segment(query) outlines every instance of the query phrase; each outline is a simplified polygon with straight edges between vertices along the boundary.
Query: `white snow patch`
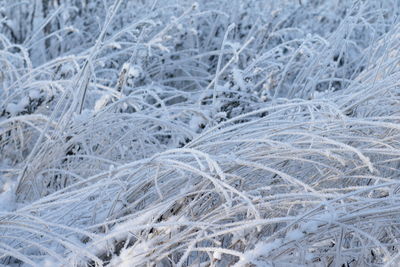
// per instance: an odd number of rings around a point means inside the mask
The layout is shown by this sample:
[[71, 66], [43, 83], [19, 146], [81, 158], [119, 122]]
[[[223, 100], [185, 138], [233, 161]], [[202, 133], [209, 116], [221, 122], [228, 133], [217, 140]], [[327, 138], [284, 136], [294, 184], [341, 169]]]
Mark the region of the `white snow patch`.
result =
[[295, 241], [300, 240], [303, 236], [304, 238], [304, 233], [301, 231], [297, 229], [295, 230], [293, 230], [287, 233], [286, 237], [288, 240], [289, 241]]
[[[16, 200], [13, 188], [14, 188], [14, 184], [8, 181], [9, 182], [3, 182], [2, 186], [1, 183], [0, 185], [0, 213], [3, 212], [7, 212], [15, 210], [16, 204], [15, 205]], [[1, 176], [0, 178], [0, 184], [2, 181], [1, 182]]]
[[107, 45], [110, 47], [116, 49], [121, 49], [121, 44], [117, 42], [112, 42]]

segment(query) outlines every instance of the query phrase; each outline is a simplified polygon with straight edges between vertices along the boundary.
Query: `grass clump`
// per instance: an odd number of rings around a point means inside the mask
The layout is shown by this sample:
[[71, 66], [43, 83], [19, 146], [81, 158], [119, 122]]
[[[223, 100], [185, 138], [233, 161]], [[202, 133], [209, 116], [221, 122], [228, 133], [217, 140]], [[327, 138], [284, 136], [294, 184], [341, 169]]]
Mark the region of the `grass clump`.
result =
[[230, 1], [221, 0], [196, 3], [189, 1], [51, 1], [44, 0], [28, 2], [3, 1], [0, 5], [0, 264], [14, 266], [394, 266], [400, 261], [399, 204], [400, 117], [398, 16], [400, 11], [397, 1]]

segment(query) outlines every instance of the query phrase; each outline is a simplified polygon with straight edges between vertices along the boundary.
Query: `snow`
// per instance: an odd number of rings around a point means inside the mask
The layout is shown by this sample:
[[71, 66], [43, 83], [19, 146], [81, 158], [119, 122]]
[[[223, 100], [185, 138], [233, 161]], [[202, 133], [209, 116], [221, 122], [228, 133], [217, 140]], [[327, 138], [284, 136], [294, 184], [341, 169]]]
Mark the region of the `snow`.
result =
[[2, 177], [0, 175], [0, 213], [3, 212], [9, 212], [15, 210], [16, 206], [15, 189], [14, 190], [15, 184], [9, 181], [2, 181]]
[[119, 256], [113, 258], [110, 264], [113, 266], [126, 267], [135, 266], [141, 263], [151, 251], [153, 246], [151, 242], [140, 242], [139, 244], [135, 245], [132, 247], [125, 249], [122, 250]]
[[[28, 96], [24, 96], [23, 98], [18, 101], [18, 103], [8, 103], [5, 110], [12, 116], [13, 116], [20, 114], [22, 112], [26, 111], [26, 109], [29, 105], [30, 104], [30, 100]], [[35, 96], [35, 93], [34, 94]]]
[[112, 48], [117, 49], [121, 49], [122, 47], [120, 43], [116, 42], [112, 42], [107, 45], [110, 46]]
[[[245, 252], [241, 259], [233, 266], [237, 267], [246, 266], [246, 264], [250, 263], [256, 260], [259, 256], [263, 256], [267, 257], [269, 253], [273, 250], [277, 248], [281, 245], [281, 240], [277, 239], [275, 241], [267, 243], [261, 242], [257, 243], [254, 249]], [[265, 263], [267, 267], [269, 264]]]
[[[298, 1], [255, 0], [249, 1], [110, 1], [62, 1], [29, 1], [19, 4], [6, 0], [0, 2], [2, 21], [0, 25], [0, 234], [0, 266], [158, 266], [321, 266], [350, 264], [356, 266], [395, 266], [400, 258], [399, 234], [396, 230], [399, 212], [400, 90], [398, 83], [400, 76], [400, 7], [397, 1], [304, 0]], [[77, 103], [82, 104], [82, 111], [77, 111]]]
[[304, 233], [302, 231], [298, 230], [293, 230], [291, 231], [286, 234], [286, 238], [290, 241], [295, 241], [299, 240], [304, 237]]
[[217, 251], [218, 252], [214, 252], [213, 254], [213, 258], [216, 260], [221, 260], [222, 254], [221, 253]]
[[13, 103], [9, 103], [6, 107], [6, 111], [12, 115], [16, 115], [24, 110], [24, 106], [17, 104]]
[[240, 88], [245, 89], [246, 87], [246, 85], [243, 78], [241, 71], [237, 69], [233, 69], [233, 78], [235, 82]]
[[39, 99], [41, 96], [41, 94], [39, 90], [33, 89], [34, 90], [30, 90], [29, 93], [29, 98], [32, 99]]
[[95, 102], [94, 111], [97, 112], [101, 111], [111, 100], [113, 98], [109, 95], [102, 95], [104, 96], [100, 96], [102, 97], [100, 98]]

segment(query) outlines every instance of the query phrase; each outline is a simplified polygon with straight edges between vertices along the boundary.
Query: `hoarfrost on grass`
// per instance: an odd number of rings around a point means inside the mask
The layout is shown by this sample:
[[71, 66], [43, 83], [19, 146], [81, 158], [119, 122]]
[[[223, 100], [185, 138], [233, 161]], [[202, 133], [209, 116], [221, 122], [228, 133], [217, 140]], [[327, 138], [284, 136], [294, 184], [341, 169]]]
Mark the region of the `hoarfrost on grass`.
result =
[[45, 0], [20, 2], [6, 0], [0, 2], [2, 20], [0, 24], [0, 232], [0, 264], [8, 266], [145, 266], [149, 264], [164, 266], [394, 266], [400, 261], [399, 230], [399, 114], [399, 4], [397, 0], [279, 1], [182, 1], [70, 0], [62, 2]]

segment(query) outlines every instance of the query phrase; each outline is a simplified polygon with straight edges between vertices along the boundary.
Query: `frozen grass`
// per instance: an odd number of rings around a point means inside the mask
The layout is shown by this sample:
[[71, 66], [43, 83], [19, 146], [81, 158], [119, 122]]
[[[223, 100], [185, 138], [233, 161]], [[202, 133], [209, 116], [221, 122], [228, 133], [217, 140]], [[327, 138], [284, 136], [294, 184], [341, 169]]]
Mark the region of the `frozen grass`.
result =
[[189, 1], [66, 1], [61, 4], [45, 0], [28, 2], [5, 1], [1, 2], [0, 50], [0, 264], [14, 266], [370, 266], [397, 266], [400, 261], [400, 68], [400, 27], [397, 21], [400, 10], [399, 1], [303, 1], [203, 1], [197, 4]]

